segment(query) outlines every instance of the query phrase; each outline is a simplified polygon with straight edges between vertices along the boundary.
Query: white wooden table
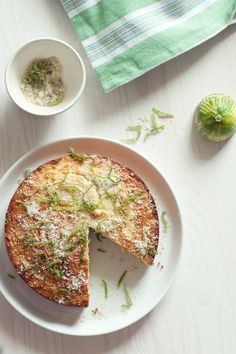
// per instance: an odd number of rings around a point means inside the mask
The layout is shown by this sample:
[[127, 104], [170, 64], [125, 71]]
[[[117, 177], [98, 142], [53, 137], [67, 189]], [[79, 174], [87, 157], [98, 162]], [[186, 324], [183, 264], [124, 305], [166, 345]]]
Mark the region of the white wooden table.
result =
[[[103, 92], [90, 66], [75, 34], [58, 0], [20, 0], [0, 1], [0, 106], [0, 171], [1, 175], [22, 155], [38, 145], [60, 138], [84, 134], [102, 136], [120, 140], [125, 134], [125, 126], [136, 122], [139, 116], [148, 113], [154, 105], [174, 113], [176, 117], [159, 136], [145, 143], [136, 144], [136, 149], [155, 163], [168, 180], [174, 190], [182, 210], [185, 236], [183, 253], [177, 278], [165, 298], [154, 311], [136, 324], [117, 333], [91, 338], [73, 337], [52, 333], [31, 323], [19, 314], [0, 296], [0, 354], [76, 354], [110, 353], [115, 354], [236, 354], [236, 235], [235, 231], [236, 213], [236, 136], [227, 142], [220, 144], [213, 144], [203, 140], [193, 129], [192, 117], [195, 106], [202, 97], [210, 93], [222, 91], [236, 97], [236, 27], [232, 26], [213, 39], [188, 53], [161, 66], [129, 84], [108, 94]], [[54, 118], [39, 118], [31, 116], [17, 108], [7, 95], [4, 84], [4, 70], [9, 57], [25, 42], [39, 36], [52, 36], [66, 41], [76, 48], [85, 60], [87, 72], [87, 82], [85, 91], [79, 102], [67, 112]]]

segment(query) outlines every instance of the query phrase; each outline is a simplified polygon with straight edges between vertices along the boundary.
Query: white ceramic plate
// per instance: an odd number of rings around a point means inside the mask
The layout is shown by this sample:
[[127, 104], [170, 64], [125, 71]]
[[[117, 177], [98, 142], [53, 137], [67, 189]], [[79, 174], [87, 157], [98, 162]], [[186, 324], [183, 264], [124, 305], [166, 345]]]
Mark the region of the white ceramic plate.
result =
[[[22, 157], [9, 169], [0, 182], [0, 190], [1, 200], [0, 209], [1, 231], [2, 237], [0, 243], [0, 290], [4, 296], [14, 308], [31, 321], [43, 327], [56, 332], [73, 335], [95, 335], [109, 333], [123, 328], [135, 322], [144, 316], [156, 306], [168, 290], [174, 277], [180, 256], [182, 243], [182, 227], [180, 213], [176, 200], [167, 182], [157, 169], [142, 156], [124, 145], [106, 139], [87, 137], [82, 137], [57, 141], [36, 149]], [[94, 237], [90, 243], [90, 290], [91, 294], [90, 305], [87, 309], [78, 309], [56, 304], [45, 299], [30, 289], [16, 273], [7, 256], [4, 238], [4, 224], [5, 214], [10, 200], [18, 185], [17, 180], [27, 168], [34, 169], [41, 164], [64, 154], [68, 146], [72, 146], [82, 152], [90, 152], [108, 156], [126, 165], [137, 173], [146, 183], [155, 199], [160, 217], [163, 210], [166, 210], [169, 227], [166, 234], [160, 221], [160, 230], [159, 253], [155, 260], [155, 264], [148, 268], [130, 255], [124, 253], [117, 245], [107, 240], [100, 242]], [[116, 284], [123, 271], [130, 269], [124, 279], [133, 301], [133, 306], [127, 310], [122, 310], [122, 304], [126, 303], [123, 286], [118, 289]], [[109, 298], [105, 299], [104, 290], [101, 284], [103, 278], [108, 284]], [[97, 252], [98, 247], [105, 249], [106, 253]], [[9, 278], [8, 273], [13, 274], [16, 279]], [[92, 313], [97, 308], [97, 314]]]

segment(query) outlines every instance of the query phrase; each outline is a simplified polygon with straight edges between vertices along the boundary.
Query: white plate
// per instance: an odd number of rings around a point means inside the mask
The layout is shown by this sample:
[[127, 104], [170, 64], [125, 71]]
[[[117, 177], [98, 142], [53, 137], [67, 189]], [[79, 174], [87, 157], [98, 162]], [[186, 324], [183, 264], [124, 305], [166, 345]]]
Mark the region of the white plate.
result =
[[[123, 328], [135, 322], [144, 316], [156, 306], [168, 290], [174, 277], [180, 256], [182, 243], [182, 226], [180, 212], [175, 198], [167, 182], [157, 169], [142, 156], [124, 145], [106, 139], [87, 137], [82, 137], [57, 141], [36, 149], [19, 159], [8, 171], [1, 180], [0, 185], [1, 204], [0, 209], [1, 231], [2, 237], [0, 245], [0, 290], [4, 296], [14, 308], [31, 321], [43, 327], [56, 332], [73, 335], [95, 335], [109, 333]], [[22, 176], [23, 171], [29, 168], [33, 169], [45, 162], [64, 154], [68, 146], [72, 146], [82, 152], [90, 152], [108, 156], [126, 165], [133, 170], [144, 180], [151, 192], [156, 202], [159, 214], [166, 209], [169, 226], [167, 233], [163, 232], [163, 224], [160, 225], [159, 253], [155, 260], [155, 265], [148, 268], [130, 255], [123, 253], [119, 247], [110, 241], [105, 240], [101, 243], [95, 238], [90, 241], [90, 290], [91, 294], [90, 305], [87, 309], [76, 309], [57, 304], [45, 299], [29, 288], [13, 269], [6, 252], [4, 237], [4, 224], [5, 214], [10, 200], [18, 185], [17, 179]], [[122, 306], [126, 301], [122, 286], [118, 289], [116, 284], [123, 271], [134, 266], [138, 268], [127, 272], [125, 282], [133, 300], [133, 306], [127, 310], [122, 310]], [[104, 299], [104, 290], [101, 284], [103, 278], [108, 284], [109, 295], [108, 299]], [[107, 249], [106, 253], [97, 252], [98, 246]], [[15, 279], [9, 278], [8, 273], [14, 274]], [[92, 311], [98, 307], [98, 312], [95, 316]]]

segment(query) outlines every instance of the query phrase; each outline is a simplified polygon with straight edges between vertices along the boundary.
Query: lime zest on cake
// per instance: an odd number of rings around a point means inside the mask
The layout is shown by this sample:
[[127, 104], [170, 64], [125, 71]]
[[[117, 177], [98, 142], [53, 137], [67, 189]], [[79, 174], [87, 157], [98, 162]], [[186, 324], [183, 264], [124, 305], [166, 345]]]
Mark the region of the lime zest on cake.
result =
[[69, 156], [73, 158], [82, 162], [85, 160], [85, 156], [80, 154], [78, 154], [78, 153], [74, 148], [70, 147], [69, 148], [69, 149], [67, 153]]

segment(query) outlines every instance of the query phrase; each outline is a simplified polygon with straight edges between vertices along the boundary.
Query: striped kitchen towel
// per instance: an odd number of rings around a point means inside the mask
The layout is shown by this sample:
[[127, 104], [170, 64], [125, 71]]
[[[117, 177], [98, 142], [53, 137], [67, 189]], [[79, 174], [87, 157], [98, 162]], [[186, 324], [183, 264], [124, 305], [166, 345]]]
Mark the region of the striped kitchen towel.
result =
[[78, 34], [90, 61], [105, 91], [109, 91], [121, 85], [126, 83], [162, 63], [192, 48], [215, 35], [223, 29], [231, 22], [236, 10], [236, 0], [60, 0], [72, 22], [74, 29]]

